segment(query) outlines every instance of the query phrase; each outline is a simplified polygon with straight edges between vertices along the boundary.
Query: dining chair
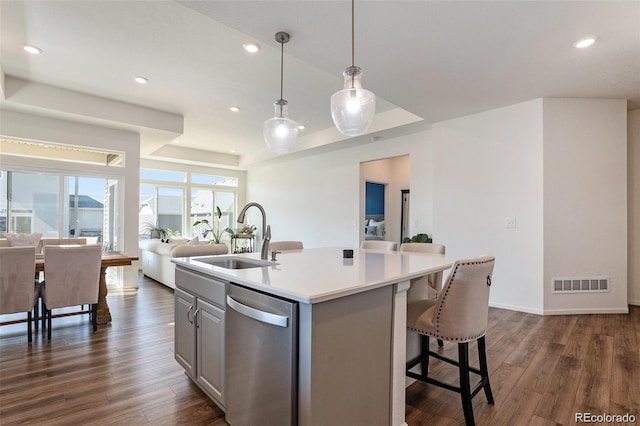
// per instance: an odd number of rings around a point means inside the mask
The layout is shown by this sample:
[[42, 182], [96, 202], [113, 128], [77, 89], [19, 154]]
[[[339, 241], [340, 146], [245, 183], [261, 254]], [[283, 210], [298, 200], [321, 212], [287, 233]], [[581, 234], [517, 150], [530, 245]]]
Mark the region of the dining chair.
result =
[[[32, 321], [38, 322], [37, 301], [40, 289], [38, 281], [34, 279], [35, 275], [35, 264], [36, 246], [25, 246], [23, 247], [0, 247], [0, 314], [7, 314], [27, 312], [27, 324], [28, 342], [32, 342]], [[35, 320], [31, 314], [35, 312]]]
[[[420, 336], [421, 344], [421, 353], [407, 364], [406, 376], [418, 380], [460, 393], [466, 426], [471, 426], [475, 424], [473, 412], [472, 399], [479, 391], [483, 389], [489, 404], [495, 404], [490, 385], [487, 365], [485, 340], [488, 318], [488, 300], [495, 260], [494, 256], [482, 256], [477, 258], [463, 259], [455, 262], [437, 301], [425, 299], [408, 303], [407, 308], [407, 327], [409, 331], [417, 332]], [[459, 387], [429, 377], [429, 356], [459, 367]], [[458, 346], [458, 361], [429, 350], [429, 337], [455, 342]], [[479, 368], [469, 366], [468, 344], [473, 341], [477, 341]], [[471, 388], [470, 372], [480, 376], [480, 380]], [[421, 364], [421, 373], [416, 373], [409, 370]]]
[[302, 250], [304, 247], [301, 241], [273, 241], [269, 243], [269, 251], [295, 250]]
[[97, 332], [97, 307], [101, 266], [102, 247], [97, 244], [94, 245], [62, 246], [44, 246], [44, 280], [41, 287], [41, 294], [43, 318], [43, 330], [46, 318], [48, 329], [48, 340], [51, 340], [52, 309], [86, 304], [91, 306], [91, 318], [94, 332]]
[[360, 248], [363, 249], [381, 250], [388, 251], [397, 251], [397, 243], [391, 241], [371, 240], [366, 240], [362, 242]]
[[[421, 277], [410, 280], [411, 286], [407, 295], [412, 299], [436, 299], [440, 290], [442, 285], [441, 278], [441, 274], [431, 274], [424, 277]], [[409, 252], [435, 254], [445, 254], [445, 246], [441, 244], [429, 243], [403, 243], [400, 247], [400, 252]], [[443, 347], [443, 341], [437, 338], [437, 343], [439, 347]]]

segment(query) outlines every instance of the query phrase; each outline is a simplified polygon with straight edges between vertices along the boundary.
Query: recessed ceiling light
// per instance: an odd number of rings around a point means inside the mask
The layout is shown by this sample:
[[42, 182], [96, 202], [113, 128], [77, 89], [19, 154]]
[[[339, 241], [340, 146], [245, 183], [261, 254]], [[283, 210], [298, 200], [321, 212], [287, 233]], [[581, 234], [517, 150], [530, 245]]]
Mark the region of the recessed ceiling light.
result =
[[236, 152], [236, 150], [234, 149], [230, 149], [230, 153], [232, 153], [232, 154]]
[[176, 144], [180, 144], [181, 143], [180, 140], [174, 140], [173, 143]]
[[23, 49], [28, 53], [36, 55], [42, 53], [42, 50], [39, 48], [35, 46], [31, 45], [24, 45]]
[[241, 109], [240, 108], [236, 106], [231, 106], [233, 107], [229, 107], [229, 110], [233, 112], [237, 112]]
[[255, 53], [259, 51], [260, 49], [260, 45], [256, 43], [244, 43], [243, 45], [243, 49], [248, 52], [251, 53]]
[[594, 44], [597, 38], [593, 37], [587, 37], [576, 41], [574, 44], [574, 47], [582, 49], [582, 48], [586, 48]]
[[298, 130], [303, 130], [307, 127], [304, 125], [300, 125], [296, 128], [298, 128]]
[[140, 76], [136, 77], [135, 76], [135, 81], [139, 84], [146, 84], [148, 81], [148, 79], [144, 77]]

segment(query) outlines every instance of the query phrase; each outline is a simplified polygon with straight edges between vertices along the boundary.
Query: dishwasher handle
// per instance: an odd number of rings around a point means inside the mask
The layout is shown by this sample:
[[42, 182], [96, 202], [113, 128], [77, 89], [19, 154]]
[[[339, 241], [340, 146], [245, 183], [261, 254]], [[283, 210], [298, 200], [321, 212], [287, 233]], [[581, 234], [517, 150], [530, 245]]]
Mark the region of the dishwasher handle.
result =
[[288, 317], [267, 312], [262, 311], [245, 305], [237, 301], [228, 295], [227, 296], [227, 305], [234, 310], [241, 314], [256, 320], [262, 322], [286, 328], [288, 325]]

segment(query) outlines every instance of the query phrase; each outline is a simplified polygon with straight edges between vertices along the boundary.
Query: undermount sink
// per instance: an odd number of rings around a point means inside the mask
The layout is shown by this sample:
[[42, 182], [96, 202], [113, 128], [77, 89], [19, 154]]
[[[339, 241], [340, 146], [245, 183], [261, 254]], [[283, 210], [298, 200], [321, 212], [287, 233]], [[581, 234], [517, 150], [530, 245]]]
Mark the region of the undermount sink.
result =
[[251, 259], [232, 256], [222, 257], [224, 256], [211, 256], [213, 257], [198, 258], [197, 261], [209, 264], [210, 265], [220, 267], [227, 269], [242, 269], [255, 268], [274, 265], [276, 263], [263, 260]]

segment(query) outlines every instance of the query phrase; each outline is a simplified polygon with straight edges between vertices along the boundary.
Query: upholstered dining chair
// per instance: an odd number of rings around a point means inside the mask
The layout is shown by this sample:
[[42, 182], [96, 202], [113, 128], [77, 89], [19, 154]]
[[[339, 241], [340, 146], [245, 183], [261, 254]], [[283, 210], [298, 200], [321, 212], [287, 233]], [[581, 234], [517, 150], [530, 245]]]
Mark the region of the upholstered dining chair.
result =
[[[482, 256], [477, 258], [463, 259], [455, 262], [449, 275], [437, 300], [421, 300], [407, 304], [407, 330], [419, 333], [421, 341], [421, 354], [407, 363], [407, 376], [428, 383], [460, 393], [465, 421], [467, 426], [475, 424], [473, 412], [472, 399], [479, 391], [483, 389], [489, 404], [494, 404], [488, 373], [485, 344], [485, 336], [488, 319], [488, 304], [491, 281], [495, 260], [494, 256]], [[429, 356], [457, 366], [459, 370], [459, 387], [429, 377]], [[451, 359], [429, 350], [429, 337], [455, 342], [458, 346], [458, 360]], [[479, 368], [471, 367], [469, 363], [468, 344], [473, 341], [477, 341]], [[479, 375], [481, 379], [471, 388], [470, 372]], [[422, 372], [416, 373], [409, 370], [420, 363]]]
[[35, 264], [36, 246], [22, 246], [20, 247], [4, 247], [0, 248], [0, 314], [7, 314], [27, 312], [27, 324], [28, 342], [32, 342], [32, 323], [34, 320], [32, 313], [35, 312], [35, 322], [38, 322], [37, 305], [37, 301], [40, 289], [39, 282], [34, 279], [35, 273]]
[[[411, 286], [409, 290], [410, 299], [436, 299], [442, 284], [441, 279], [441, 274], [431, 274], [424, 277], [415, 278], [410, 281]], [[400, 252], [410, 252], [436, 254], [445, 254], [445, 246], [441, 244], [429, 243], [403, 243], [400, 247]], [[438, 346], [443, 347], [443, 341], [440, 339], [437, 340]], [[440, 282], [436, 281], [440, 278]]]
[[51, 340], [52, 309], [86, 304], [92, 306], [92, 312], [91, 316], [94, 332], [97, 331], [97, 307], [101, 266], [102, 247], [97, 244], [94, 245], [64, 246], [44, 246], [44, 280], [41, 287], [41, 292], [43, 319], [43, 330], [45, 318], [47, 320], [48, 332], [47, 339]]
[[269, 251], [295, 250], [302, 250], [304, 247], [301, 241], [273, 241], [269, 243]]
[[371, 240], [366, 240], [362, 242], [360, 248], [363, 249], [381, 250], [388, 251], [397, 251], [397, 243], [391, 241]]

